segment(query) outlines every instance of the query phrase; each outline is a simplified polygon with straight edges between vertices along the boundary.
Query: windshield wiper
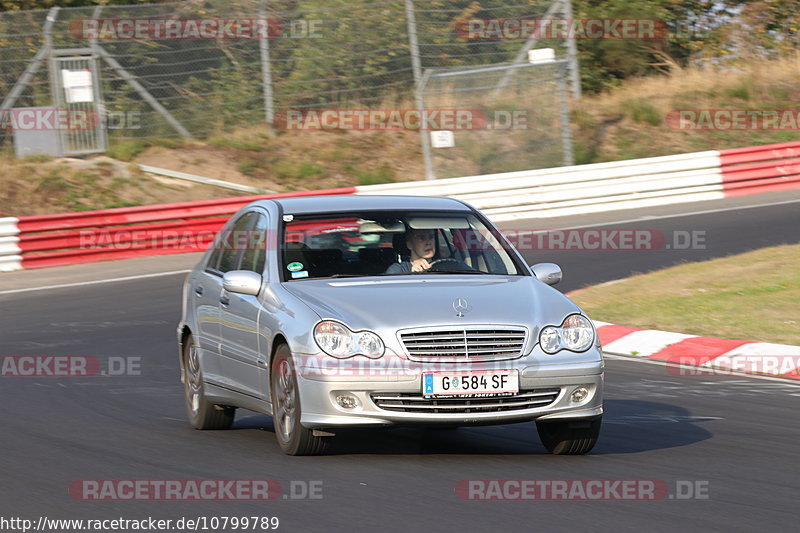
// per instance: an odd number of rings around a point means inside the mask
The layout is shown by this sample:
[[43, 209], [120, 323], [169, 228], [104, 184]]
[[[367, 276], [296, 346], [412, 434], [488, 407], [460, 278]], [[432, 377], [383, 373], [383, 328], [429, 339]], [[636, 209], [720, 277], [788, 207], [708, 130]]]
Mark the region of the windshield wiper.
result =
[[431, 270], [425, 271], [415, 272], [412, 274], [491, 274], [489, 273], [478, 270], [474, 270], [470, 269], [471, 270]]

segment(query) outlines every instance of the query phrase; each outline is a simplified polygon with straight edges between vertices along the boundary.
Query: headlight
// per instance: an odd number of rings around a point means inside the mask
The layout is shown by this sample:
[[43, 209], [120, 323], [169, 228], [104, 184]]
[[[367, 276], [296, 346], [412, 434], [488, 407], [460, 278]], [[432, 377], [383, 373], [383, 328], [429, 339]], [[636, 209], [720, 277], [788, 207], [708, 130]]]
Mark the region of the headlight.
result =
[[568, 316], [559, 327], [549, 326], [542, 329], [540, 333], [539, 340], [542, 350], [549, 354], [553, 354], [563, 349], [565, 349], [576, 352], [580, 352], [588, 350], [594, 341], [594, 331], [591, 322], [585, 317], [578, 314]]
[[328, 355], [338, 358], [345, 358], [360, 355], [377, 358], [384, 354], [384, 344], [378, 335], [370, 331], [364, 331], [354, 332], [342, 323], [331, 321], [321, 321], [314, 327], [314, 338], [319, 347]]

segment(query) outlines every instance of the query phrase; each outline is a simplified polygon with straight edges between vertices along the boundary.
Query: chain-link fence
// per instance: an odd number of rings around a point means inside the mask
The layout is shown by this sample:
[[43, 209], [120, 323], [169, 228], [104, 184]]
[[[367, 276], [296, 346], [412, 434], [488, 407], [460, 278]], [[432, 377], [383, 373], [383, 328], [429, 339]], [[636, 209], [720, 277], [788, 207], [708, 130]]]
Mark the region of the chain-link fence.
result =
[[[12, 136], [7, 119], [9, 109], [58, 105], [67, 74], [54, 65], [54, 57], [94, 57], [100, 87], [97, 108], [106, 125], [109, 141], [179, 137], [204, 139], [239, 127], [261, 124], [271, 128], [274, 116], [291, 109], [393, 108], [414, 107], [425, 69], [450, 69], [527, 62], [527, 48], [554, 47], [558, 58], [576, 59], [569, 40], [539, 41], [533, 38], [508, 39], [469, 33], [469, 21], [569, 16], [569, 1], [486, 0], [479, 3], [460, 0], [194, 0], [163, 4], [69, 8], [0, 14], [0, 96], [5, 127], [0, 130], [0, 144], [10, 145]], [[512, 85], [517, 97], [530, 88], [526, 110], [551, 91], [551, 78], [530, 72]], [[518, 163], [528, 169], [562, 163], [563, 157], [525, 158]], [[528, 132], [530, 146], [542, 132]], [[514, 168], [512, 157], [504, 168]], [[462, 91], [458, 97], [470, 101]]]
[[553, 61], [542, 64], [526, 64], [440, 71], [426, 75], [422, 88], [425, 108], [467, 110], [466, 120], [461, 125], [457, 123], [446, 146], [433, 146], [430, 152], [430, 166], [435, 176], [440, 178], [488, 174], [526, 169], [553, 167], [572, 164], [572, 147], [567, 105], [566, 66], [565, 61]]

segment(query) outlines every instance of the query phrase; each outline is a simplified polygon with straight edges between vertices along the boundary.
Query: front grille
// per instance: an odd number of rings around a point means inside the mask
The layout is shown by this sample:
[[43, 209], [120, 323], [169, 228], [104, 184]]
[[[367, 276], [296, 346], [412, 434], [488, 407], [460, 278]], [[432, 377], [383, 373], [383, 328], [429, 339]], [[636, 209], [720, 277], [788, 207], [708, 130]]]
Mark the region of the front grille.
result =
[[489, 412], [512, 411], [543, 407], [552, 404], [557, 398], [560, 392], [559, 387], [550, 389], [538, 389], [522, 391], [515, 395], [495, 397], [479, 397], [441, 398], [431, 399], [423, 397], [421, 393], [371, 393], [371, 398], [378, 407], [388, 411], [412, 413], [444, 413], [459, 414]]
[[450, 327], [419, 330], [407, 330], [400, 333], [400, 339], [410, 359], [415, 360], [441, 361], [448, 360], [466, 360], [475, 361], [516, 358], [522, 355], [525, 344], [527, 330], [525, 328], [496, 326], [489, 328], [454, 328]]

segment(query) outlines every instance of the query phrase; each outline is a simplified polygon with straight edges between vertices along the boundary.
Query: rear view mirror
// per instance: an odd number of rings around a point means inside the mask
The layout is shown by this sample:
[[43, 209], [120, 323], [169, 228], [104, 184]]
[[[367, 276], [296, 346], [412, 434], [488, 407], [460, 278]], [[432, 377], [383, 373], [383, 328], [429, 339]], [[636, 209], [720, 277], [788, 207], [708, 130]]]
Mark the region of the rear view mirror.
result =
[[223, 279], [223, 288], [227, 291], [234, 293], [249, 295], [258, 295], [260, 291], [262, 283], [262, 276], [252, 271], [237, 270], [224, 273]]
[[558, 283], [562, 280], [562, 272], [559, 266], [553, 263], [539, 263], [530, 267], [531, 271], [536, 278], [545, 283], [552, 286]]

